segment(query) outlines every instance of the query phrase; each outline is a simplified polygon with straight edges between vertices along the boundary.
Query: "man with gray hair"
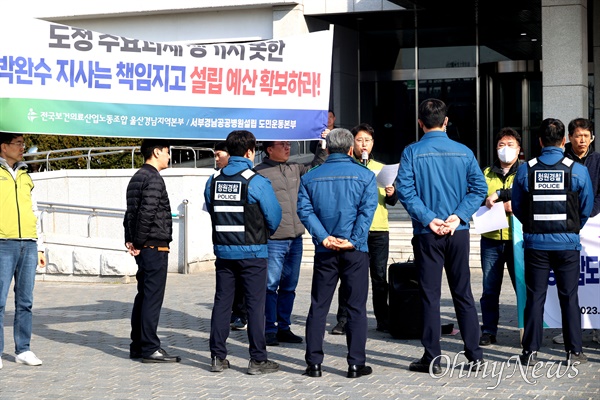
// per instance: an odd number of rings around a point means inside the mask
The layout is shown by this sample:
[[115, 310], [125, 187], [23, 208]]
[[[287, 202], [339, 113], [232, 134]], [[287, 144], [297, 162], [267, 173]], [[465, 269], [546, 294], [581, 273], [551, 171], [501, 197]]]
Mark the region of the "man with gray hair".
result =
[[347, 377], [354, 378], [370, 374], [373, 369], [365, 365], [366, 357], [365, 351], [367, 331], [366, 305], [368, 294], [369, 259], [367, 242], [369, 229], [377, 206], [377, 188], [375, 176], [370, 170], [356, 162], [353, 157], [354, 136], [347, 129], [336, 128], [332, 130], [326, 138], [328, 158], [322, 165], [311, 170], [302, 177], [298, 197], [298, 216], [313, 238], [315, 250], [311, 296], [311, 304], [306, 324], [306, 349], [305, 358], [307, 366], [305, 374], [311, 377], [320, 377], [323, 358], [323, 340], [327, 316], [338, 280], [341, 280], [341, 289], [346, 295], [348, 309], [347, 334], [348, 355], [347, 360], [349, 365]]

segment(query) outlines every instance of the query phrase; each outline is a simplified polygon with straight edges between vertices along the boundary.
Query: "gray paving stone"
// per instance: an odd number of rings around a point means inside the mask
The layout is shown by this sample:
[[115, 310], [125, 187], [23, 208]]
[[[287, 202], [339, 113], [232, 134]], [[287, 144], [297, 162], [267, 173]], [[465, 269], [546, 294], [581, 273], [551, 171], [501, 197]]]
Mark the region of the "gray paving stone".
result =
[[[281, 372], [260, 376], [246, 375], [248, 356], [246, 331], [231, 332], [227, 347], [232, 368], [222, 373], [211, 373], [208, 343], [211, 311], [214, 294], [214, 270], [190, 275], [170, 274], [158, 332], [164, 347], [170, 352], [180, 354], [184, 360], [179, 364], [145, 364], [129, 359], [129, 319], [136, 284], [52, 282], [36, 282], [32, 350], [45, 362], [40, 368], [15, 364], [12, 331], [14, 300], [10, 291], [5, 321], [5, 350], [3, 356], [4, 367], [0, 372], [0, 399], [258, 399], [537, 399], [600, 399], [600, 346], [592, 341], [590, 332], [584, 332], [584, 346], [590, 362], [579, 367], [575, 377], [543, 376], [533, 382], [530, 376], [523, 377], [518, 371], [511, 375], [505, 370], [500, 380], [497, 376], [472, 376], [458, 377], [457, 370], [438, 379], [408, 371], [408, 364], [422, 355], [420, 340], [397, 340], [375, 330], [375, 322], [369, 298], [368, 364], [375, 370], [372, 375], [352, 380], [346, 378], [346, 337], [325, 333], [325, 356], [323, 377], [316, 379], [301, 376], [304, 369], [304, 344], [286, 344], [268, 348], [269, 358], [280, 363]], [[500, 364], [520, 353], [515, 298], [506, 278], [502, 299], [500, 327], [497, 344], [484, 348], [485, 359]], [[310, 298], [311, 268], [303, 267], [293, 315], [293, 331], [303, 337]], [[559, 330], [547, 329], [539, 359], [556, 365], [564, 359], [564, 349], [550, 340]], [[442, 323], [456, 322], [448, 288], [443, 280]], [[459, 335], [442, 337], [443, 354], [453, 357], [463, 349]], [[481, 292], [481, 272], [472, 268], [472, 285], [475, 298], [479, 299]], [[328, 318], [328, 331], [335, 324], [336, 296]]]

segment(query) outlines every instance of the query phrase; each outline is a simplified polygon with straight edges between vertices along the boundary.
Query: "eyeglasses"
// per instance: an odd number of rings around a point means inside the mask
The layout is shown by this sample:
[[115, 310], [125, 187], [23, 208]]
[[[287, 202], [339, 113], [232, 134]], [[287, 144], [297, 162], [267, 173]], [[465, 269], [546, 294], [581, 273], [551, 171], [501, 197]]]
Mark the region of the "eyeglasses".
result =
[[289, 148], [291, 147], [291, 143], [289, 142], [276, 142], [275, 145], [279, 145], [285, 148]]
[[361, 144], [369, 144], [373, 142], [373, 139], [364, 139], [360, 138], [362, 139], [355, 139], [355, 142]]
[[24, 149], [26, 146], [24, 142], [12, 142], [7, 144], [11, 145], [15, 145], [19, 146]]

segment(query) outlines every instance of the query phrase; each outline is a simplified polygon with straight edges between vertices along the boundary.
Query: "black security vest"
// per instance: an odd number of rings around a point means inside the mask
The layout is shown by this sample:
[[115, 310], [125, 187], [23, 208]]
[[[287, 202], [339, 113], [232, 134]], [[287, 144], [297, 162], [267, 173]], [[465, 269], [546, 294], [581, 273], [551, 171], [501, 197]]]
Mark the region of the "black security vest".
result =
[[213, 228], [212, 240], [214, 245], [242, 245], [263, 244], [267, 243], [268, 234], [264, 216], [258, 204], [248, 204], [248, 184], [257, 174], [250, 169], [245, 169], [234, 175], [229, 176], [219, 171], [213, 175], [213, 179], [211, 183], [211, 205], [210, 210]]
[[579, 202], [578, 192], [572, 191], [571, 184], [574, 161], [565, 157], [554, 165], [547, 165], [535, 158], [528, 162], [528, 176], [529, 194], [528, 201], [524, 202], [525, 209], [523, 213], [526, 218], [523, 225], [523, 232], [528, 233], [578, 233], [580, 229]]

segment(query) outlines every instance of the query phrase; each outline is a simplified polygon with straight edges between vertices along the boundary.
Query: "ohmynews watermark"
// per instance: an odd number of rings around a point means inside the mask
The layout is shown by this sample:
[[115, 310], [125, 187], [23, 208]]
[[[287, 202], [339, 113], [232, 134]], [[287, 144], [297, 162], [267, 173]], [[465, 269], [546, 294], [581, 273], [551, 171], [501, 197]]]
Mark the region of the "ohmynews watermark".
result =
[[[441, 355], [434, 358], [430, 365], [429, 374], [432, 378], [439, 379], [443, 377], [458, 377], [456, 378], [477, 377], [486, 378], [490, 377], [495, 379], [495, 385], [486, 387], [489, 391], [498, 387], [503, 380], [512, 378], [513, 376], [518, 375], [527, 383], [531, 385], [537, 384], [538, 380], [544, 376], [549, 379], [554, 378], [561, 378], [565, 377], [569, 379], [576, 377], [579, 373], [577, 366], [581, 363], [578, 361], [574, 362], [552, 361], [538, 361], [526, 364], [522, 364], [518, 355], [513, 356], [505, 361], [487, 361], [477, 364], [478, 368], [474, 368], [474, 362], [459, 362], [458, 357], [464, 354], [464, 350], [454, 355], [453, 359], [449, 356], [445, 355]], [[445, 361], [446, 367], [442, 373], [437, 375], [433, 373], [432, 368], [434, 364], [439, 361], [441, 365]]]

